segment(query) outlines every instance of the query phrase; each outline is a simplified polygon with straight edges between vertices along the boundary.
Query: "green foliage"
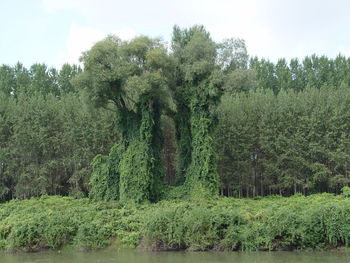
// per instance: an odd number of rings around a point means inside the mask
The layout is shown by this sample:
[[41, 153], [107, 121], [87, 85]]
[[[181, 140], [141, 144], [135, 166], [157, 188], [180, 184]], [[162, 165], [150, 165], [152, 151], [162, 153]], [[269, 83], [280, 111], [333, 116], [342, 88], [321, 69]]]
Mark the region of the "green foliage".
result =
[[299, 195], [288, 198], [278, 198], [271, 199], [267, 198], [255, 201], [251, 200], [223, 199], [215, 202], [188, 203], [186, 202], [174, 203], [170, 206], [168, 202], [159, 205], [160, 209], [152, 215], [148, 222], [147, 229], [147, 235], [152, 243], [160, 249], [171, 249], [178, 248], [182, 249], [199, 250], [217, 249], [222, 250], [253, 250], [266, 249], [271, 250], [282, 249], [329, 248], [348, 244], [350, 235], [346, 213], [348, 213], [347, 200], [329, 195], [314, 195], [307, 198]]
[[130, 200], [137, 202], [141, 202], [150, 199], [150, 188], [152, 175], [151, 170], [152, 164], [148, 163], [153, 160], [149, 158], [150, 151], [149, 147], [146, 143], [138, 141], [133, 141], [128, 148], [124, 154], [125, 156], [122, 160], [120, 166], [120, 199], [122, 202], [126, 202]]
[[183, 185], [179, 185], [181, 186], [168, 186], [168, 187], [164, 189], [164, 194], [162, 200], [181, 200], [185, 199], [187, 194], [187, 190], [185, 186]]
[[313, 88], [320, 89], [325, 86], [332, 87], [349, 86], [350, 82], [349, 68], [350, 68], [350, 59], [339, 54], [335, 59], [328, 58], [324, 56], [319, 56], [313, 55], [305, 57], [301, 62], [297, 59], [292, 59], [288, 62], [284, 59], [280, 59], [275, 64], [265, 59], [251, 58], [250, 61], [249, 69], [254, 71], [256, 74], [255, 78], [259, 88], [272, 90], [276, 94], [283, 90], [303, 91], [309, 88]]
[[345, 186], [341, 188], [341, 195], [345, 197], [350, 197], [350, 187], [346, 186]]
[[[141, 202], [149, 200], [154, 201], [158, 199], [161, 186], [163, 182], [163, 173], [160, 158], [160, 153], [162, 145], [162, 139], [160, 135], [160, 116], [163, 109], [168, 107], [170, 96], [167, 87], [169, 69], [171, 62], [162, 43], [157, 40], [146, 37], [139, 37], [129, 41], [123, 41], [111, 36], [99, 42], [83, 55], [83, 59], [85, 71], [77, 78], [76, 83], [87, 91], [91, 99], [97, 106], [106, 107], [113, 107], [117, 113], [117, 124], [121, 137], [121, 141], [116, 160], [112, 160], [110, 155], [108, 160], [99, 156], [93, 164], [96, 172], [91, 182], [94, 190], [93, 197], [102, 200], [106, 199], [105, 193], [112, 184], [99, 182], [98, 176], [106, 178], [119, 177], [112, 185], [115, 190], [114, 184], [119, 180], [119, 194], [112, 199], [119, 199], [123, 202]], [[113, 167], [110, 169], [110, 162], [114, 162]]]
[[249, 56], [247, 52], [245, 41], [242, 39], [234, 39], [226, 39], [217, 45], [217, 61], [223, 71], [228, 72], [233, 72], [239, 69], [247, 69], [248, 65]]
[[307, 249], [321, 249], [334, 248], [340, 246], [349, 246], [350, 236], [349, 221], [350, 199], [329, 194], [319, 194], [306, 197], [298, 195], [287, 198], [276, 196], [261, 198], [259, 200], [247, 199], [221, 198], [216, 200], [182, 201], [176, 200], [162, 201], [155, 204], [140, 205], [136, 206], [131, 204], [122, 206], [119, 202], [114, 201], [104, 202], [96, 202], [85, 199], [77, 199], [55, 196], [21, 201], [15, 200], [0, 205], [0, 239], [1, 249], [34, 251], [44, 248], [58, 249], [64, 246], [70, 246], [78, 248], [91, 249], [109, 246], [115, 241], [118, 246], [127, 247], [142, 246], [146, 248], [158, 250], [179, 249], [196, 250], [224, 250], [228, 251], [241, 250], [247, 251], [256, 250]]
[[73, 77], [82, 70], [76, 65], [70, 65], [66, 64], [62, 66], [61, 70], [59, 71], [54, 68], [49, 68], [44, 64], [34, 64], [27, 70], [22, 64], [18, 63], [13, 67], [5, 65], [0, 66], [0, 91], [10, 96], [17, 97], [20, 93], [24, 93], [28, 95], [39, 94], [46, 97], [49, 94], [59, 97], [70, 92], [75, 92], [74, 88], [70, 82]]
[[255, 91], [258, 87], [256, 79], [256, 74], [254, 70], [248, 69], [238, 69], [233, 71], [226, 74], [225, 77], [223, 89], [228, 94], [247, 93], [253, 91]]
[[13, 67], [5, 66], [0, 66], [0, 179], [0, 200], [8, 200], [15, 197], [20, 198], [27, 198], [44, 194], [52, 194], [73, 195], [77, 197], [86, 196], [88, 189], [88, 181], [90, 174], [89, 164], [94, 156], [99, 153], [105, 153], [115, 142], [117, 136], [114, 130], [114, 119], [110, 113], [86, 107], [83, 94], [77, 94], [70, 81], [81, 69], [74, 65], [63, 65], [61, 70], [51, 69], [42, 64], [36, 64], [27, 69], [19, 63]]
[[76, 94], [62, 96], [59, 100], [51, 95], [44, 97], [40, 95], [29, 96], [24, 94], [18, 94], [17, 98], [9, 97], [1, 99], [1, 115], [0, 131], [1, 145], [0, 154], [1, 164], [0, 173], [1, 177], [0, 181], [3, 186], [0, 189], [1, 199], [8, 199], [12, 197], [27, 198], [44, 194], [58, 194], [67, 195], [72, 192], [79, 195], [87, 193], [90, 174], [89, 164], [94, 156], [99, 153], [105, 153], [114, 144], [117, 137], [115, 130], [113, 113], [95, 109], [89, 109], [84, 106], [83, 98]]
[[120, 160], [120, 154], [123, 150], [123, 145], [119, 144], [115, 144], [111, 149], [109, 156], [96, 155], [91, 164], [93, 171], [90, 180], [91, 187], [89, 193], [89, 197], [94, 200], [102, 200], [106, 201], [113, 200], [118, 200], [119, 196], [119, 185], [120, 177], [118, 168]]
[[121, 246], [131, 247], [137, 245], [140, 240], [140, 222], [142, 222], [142, 215], [136, 212], [135, 207], [122, 208], [117, 202], [102, 203], [90, 202], [86, 199], [76, 199], [65, 197], [48, 197], [44, 196], [39, 199], [32, 199], [24, 201], [14, 200], [8, 203], [0, 205], [0, 239], [1, 249], [10, 249], [30, 251], [35, 251], [44, 248], [49, 248], [56, 249], [65, 246], [70, 246], [87, 249], [94, 248], [101, 248], [110, 244], [112, 238], [119, 240]]
[[[318, 192], [339, 192], [342, 187], [349, 185], [350, 140], [349, 111], [350, 60], [340, 55], [334, 59], [312, 55], [300, 60], [279, 59], [275, 64], [265, 59], [249, 58], [244, 40], [232, 38], [216, 44], [202, 25], [184, 29], [174, 26], [170, 53], [160, 40], [141, 36], [127, 42], [110, 35], [83, 54], [84, 72], [78, 66], [65, 64], [60, 70], [48, 67], [44, 64], [34, 64], [28, 70], [20, 63], [14, 66], [0, 65], [0, 200], [25, 199], [34, 196], [61, 194], [79, 198], [89, 195], [94, 200], [119, 200], [125, 203], [132, 202], [158, 201], [162, 198], [184, 198], [201, 199], [217, 196], [219, 187], [222, 195], [254, 197], [274, 194], [289, 195], [301, 192], [305, 195]], [[169, 189], [164, 188], [164, 181], [170, 185], [182, 186]], [[173, 178], [176, 166], [176, 180]]]
[[227, 195], [246, 196], [253, 197], [257, 195], [279, 194], [290, 195], [299, 192], [306, 194], [325, 191], [338, 193], [343, 186], [347, 186], [349, 182], [349, 168], [348, 163], [350, 159], [349, 144], [350, 140], [349, 136], [349, 93], [347, 88], [331, 89], [325, 87], [319, 90], [311, 89], [302, 92], [282, 91], [276, 96], [273, 92], [260, 90], [251, 93], [228, 96], [224, 96], [218, 110], [219, 116], [219, 123], [215, 136], [219, 157], [219, 169], [221, 176], [222, 192]]
[[[201, 26], [195, 26], [191, 28], [182, 30], [178, 27], [174, 27], [172, 45], [174, 58], [177, 62], [177, 73], [178, 77], [175, 89], [175, 98], [178, 108], [178, 117], [175, 118], [179, 140], [180, 152], [179, 168], [180, 172], [186, 171], [186, 178], [185, 183], [190, 197], [194, 193], [198, 194], [204, 191], [198, 191], [198, 187], [204, 190], [205, 196], [209, 197], [217, 194], [218, 188], [218, 175], [216, 169], [216, 159], [214, 146], [212, 138], [213, 129], [216, 120], [215, 111], [220, 99], [222, 83], [223, 78], [219, 67], [216, 63], [217, 53], [217, 47], [214, 41], [210, 37], [209, 33]], [[180, 178], [184, 176], [180, 174]]]

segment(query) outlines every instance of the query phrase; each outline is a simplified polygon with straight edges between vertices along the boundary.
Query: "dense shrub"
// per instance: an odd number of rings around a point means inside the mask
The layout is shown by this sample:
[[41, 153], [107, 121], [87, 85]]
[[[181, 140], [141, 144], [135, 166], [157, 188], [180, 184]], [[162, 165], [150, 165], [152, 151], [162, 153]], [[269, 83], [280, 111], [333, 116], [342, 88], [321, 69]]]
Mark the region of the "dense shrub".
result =
[[250, 199], [223, 198], [209, 201], [163, 201], [156, 204], [138, 205], [121, 205], [118, 201], [96, 202], [85, 199], [78, 200], [68, 197], [45, 197], [21, 201], [15, 200], [0, 205], [0, 248], [31, 251], [47, 248], [57, 249], [66, 246], [89, 249], [94, 248], [102, 248], [110, 245], [114, 242], [123, 247], [142, 247], [148, 249], [164, 250], [175, 249], [200, 250], [248, 250], [323, 249], [349, 245], [350, 237], [350, 199], [342, 196], [336, 196], [329, 194], [319, 194], [306, 197], [298, 194], [288, 198], [278, 196]]

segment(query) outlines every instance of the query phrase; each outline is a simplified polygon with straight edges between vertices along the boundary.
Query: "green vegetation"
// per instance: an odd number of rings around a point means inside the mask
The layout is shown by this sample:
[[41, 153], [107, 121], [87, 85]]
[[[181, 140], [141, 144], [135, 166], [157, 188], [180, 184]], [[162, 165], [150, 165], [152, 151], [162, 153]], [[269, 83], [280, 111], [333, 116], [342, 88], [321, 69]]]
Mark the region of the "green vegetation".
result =
[[[86, 99], [83, 93], [68, 92], [57, 97], [50, 93], [45, 95], [39, 92], [29, 95], [25, 90], [11, 95], [0, 92], [0, 200], [8, 200], [14, 198], [24, 199], [45, 194], [54, 195], [70, 195], [78, 197], [85, 196], [89, 188], [88, 184], [91, 172], [90, 164], [92, 159], [99, 153], [107, 153], [118, 137], [116, 131], [114, 113], [90, 107], [85, 103]], [[32, 85], [25, 88], [31, 90]]]
[[290, 195], [299, 192], [305, 194], [321, 192], [328, 192], [339, 193], [341, 188], [349, 184], [350, 142], [350, 93], [348, 88], [331, 89], [324, 87], [319, 90], [311, 88], [299, 93], [292, 91], [281, 91], [277, 96], [271, 91], [259, 91], [246, 95], [227, 96], [223, 98], [219, 110], [219, 123], [216, 136], [217, 142], [217, 148], [220, 153], [219, 170], [221, 172], [222, 190], [226, 195], [240, 197], [244, 196], [249, 197], [277, 194]]
[[[114, 155], [116, 158], [110, 162], [105, 162], [101, 157], [94, 160], [94, 171], [95, 177], [103, 176], [104, 166], [111, 164], [110, 170], [115, 179], [115, 184], [109, 186], [117, 190], [120, 194], [110, 199], [119, 199], [124, 202], [132, 201], [141, 202], [148, 200], [155, 201], [159, 199], [160, 190], [162, 186], [163, 177], [160, 154], [162, 144], [160, 130], [160, 118], [162, 111], [170, 97], [167, 87], [167, 70], [171, 63], [164, 46], [160, 41], [144, 37], [139, 37], [129, 42], [123, 41], [117, 38], [111, 37], [98, 43], [89, 51], [83, 55], [84, 71], [76, 80], [77, 85], [86, 91], [96, 106], [113, 108], [116, 112], [117, 126], [121, 137]], [[103, 181], [93, 180], [92, 185], [94, 193], [101, 187], [98, 182], [104, 183]], [[98, 194], [92, 197], [98, 198]]]
[[73, 245], [77, 247], [88, 248], [99, 248], [107, 246], [110, 242], [110, 238], [114, 236], [118, 237], [124, 245], [135, 245], [138, 241], [138, 233], [141, 219], [140, 214], [135, 215], [136, 209], [132, 207], [128, 208], [123, 208], [117, 203], [112, 202], [106, 203], [92, 203], [87, 199], [74, 199], [70, 197], [53, 197], [43, 196], [39, 199], [33, 199], [22, 201], [14, 200], [2, 205], [0, 209], [1, 226], [0, 243], [2, 249], [16, 249], [30, 251], [45, 248], [60, 248], [67, 245]]
[[[34, 250], [48, 247], [55, 249], [67, 246], [86, 248], [102, 248], [114, 242], [121, 246], [161, 249], [216, 250], [260, 250], [348, 247], [350, 234], [349, 225], [350, 165], [350, 59], [340, 56], [334, 59], [312, 55], [301, 61], [280, 59], [277, 63], [248, 56], [244, 40], [232, 38], [216, 44], [202, 25], [184, 29], [174, 26], [170, 49], [160, 40], [142, 36], [125, 42], [113, 35], [97, 43], [82, 55], [83, 69], [73, 65], [64, 65], [59, 71], [38, 63], [27, 69], [19, 63], [12, 67], [4, 65], [0, 67], [0, 202], [10, 201], [0, 205], [0, 249]], [[319, 194], [325, 192], [342, 195]], [[256, 199], [236, 199], [241, 197]]]
[[141, 36], [129, 41], [123, 41], [115, 36], [110, 36], [96, 44], [81, 56], [85, 69], [65, 64], [59, 71], [38, 63], [27, 69], [19, 63], [12, 67], [6, 65], [0, 66], [0, 200], [23, 199], [44, 195], [69, 195], [77, 197], [89, 197], [95, 200], [119, 200], [123, 202], [154, 202], [166, 197], [193, 199], [214, 197], [218, 194], [237, 197], [251, 197], [278, 194], [288, 196], [299, 192], [305, 195], [322, 192], [339, 193], [341, 188], [349, 184], [350, 139], [349, 112], [350, 59], [340, 56], [333, 59], [313, 55], [302, 60], [293, 59], [289, 62], [282, 58], [276, 63], [257, 58], [249, 58], [244, 40], [230, 39], [215, 43], [202, 25], [183, 30], [175, 25], [169, 51], [162, 41]]
[[180, 145], [186, 144], [184, 149], [180, 150], [182, 158], [190, 158], [179, 163], [185, 166], [179, 168], [185, 172], [185, 186], [190, 196], [199, 195], [203, 195], [209, 197], [216, 196], [218, 192], [218, 176], [216, 164], [216, 155], [212, 137], [216, 114], [216, 108], [219, 102], [222, 91], [223, 75], [219, 67], [216, 63], [217, 55], [216, 48], [216, 44], [210, 37], [209, 33], [205, 31], [203, 27], [194, 27], [188, 30], [182, 30], [176, 27], [174, 29], [172, 46], [177, 65], [178, 74], [177, 83], [175, 90], [178, 108], [184, 105], [184, 113], [179, 109], [177, 119], [189, 117], [186, 121], [182, 121], [178, 122], [179, 128], [179, 132], [184, 131], [184, 139], [181, 138], [183, 134], [179, 134]]
[[86, 199], [74, 199], [70, 197], [44, 196], [40, 198], [20, 201], [14, 200], [0, 206], [0, 249], [11, 250], [33, 251], [45, 248], [57, 249], [67, 246], [86, 249], [106, 247], [113, 244], [120, 247], [137, 247], [156, 250], [173, 249], [204, 250], [244, 250], [327, 249], [334, 248], [338, 246], [348, 246], [350, 241], [349, 216], [350, 198], [328, 194], [318, 194], [306, 197], [297, 195], [288, 198], [277, 196], [253, 199], [220, 198], [216, 200], [178, 201], [161, 201], [156, 204], [140, 205], [121, 205], [120, 201], [97, 202]]

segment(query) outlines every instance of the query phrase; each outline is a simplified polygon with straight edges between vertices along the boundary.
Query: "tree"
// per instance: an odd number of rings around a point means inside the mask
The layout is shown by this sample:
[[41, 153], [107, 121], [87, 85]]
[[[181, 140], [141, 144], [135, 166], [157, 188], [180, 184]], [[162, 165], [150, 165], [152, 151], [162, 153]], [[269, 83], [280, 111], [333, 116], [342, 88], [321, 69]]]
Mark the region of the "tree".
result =
[[230, 39], [226, 39], [217, 45], [217, 62], [223, 71], [233, 71], [237, 69], [247, 69], [249, 56], [248, 55], [246, 45], [244, 39], [236, 39], [232, 38]]
[[[119, 182], [119, 185], [106, 185], [106, 187], [118, 188], [119, 198], [122, 202], [142, 202], [148, 200], [154, 201], [158, 199], [160, 194], [163, 180], [163, 173], [161, 163], [161, 153], [162, 139], [160, 127], [160, 118], [162, 110], [168, 107], [170, 98], [167, 75], [170, 71], [172, 64], [167, 54], [165, 46], [158, 40], [145, 37], [138, 37], [130, 41], [121, 41], [118, 37], [111, 36], [96, 44], [81, 57], [84, 64], [84, 72], [78, 77], [77, 82], [86, 89], [90, 98], [96, 106], [108, 108], [116, 111], [117, 123], [121, 139], [114, 148], [118, 149], [118, 158], [110, 161], [117, 170], [114, 176], [120, 176], [120, 180], [112, 180], [111, 182]], [[98, 159], [94, 160], [94, 168], [98, 167]], [[104, 165], [105, 161], [100, 164]], [[96, 185], [92, 187], [100, 187]]]
[[10, 66], [4, 65], [3, 64], [0, 68], [0, 92], [2, 92], [8, 95], [14, 94], [14, 93], [16, 89], [16, 83], [14, 70]]
[[[195, 26], [191, 28], [182, 30], [178, 27], [174, 27], [172, 43], [173, 56], [175, 57], [177, 63], [175, 95], [175, 99], [177, 106], [177, 116], [176, 121], [178, 136], [180, 139], [180, 160], [181, 170], [186, 172], [185, 185], [190, 196], [198, 194], [208, 196], [215, 196], [218, 192], [219, 181], [216, 163], [216, 155], [213, 140], [213, 130], [216, 124], [216, 109], [222, 93], [222, 82], [223, 78], [220, 68], [217, 63], [217, 45], [210, 37], [209, 33], [201, 26]], [[182, 142], [183, 139], [186, 143]]]
[[59, 90], [60, 95], [71, 92], [74, 92], [75, 90], [71, 82], [71, 81], [77, 74], [81, 72], [81, 69], [75, 65], [64, 64], [59, 72], [57, 82], [58, 80], [58, 83], [60, 91]]

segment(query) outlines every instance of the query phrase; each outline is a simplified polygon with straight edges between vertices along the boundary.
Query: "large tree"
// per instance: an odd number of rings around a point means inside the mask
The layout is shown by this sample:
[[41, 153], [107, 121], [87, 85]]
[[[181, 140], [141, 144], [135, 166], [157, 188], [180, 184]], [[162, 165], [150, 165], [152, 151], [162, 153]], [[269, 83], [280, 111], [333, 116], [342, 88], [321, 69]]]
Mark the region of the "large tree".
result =
[[191, 28], [182, 30], [178, 27], [174, 27], [172, 43], [172, 47], [173, 55], [176, 60], [176, 76], [175, 99], [177, 106], [177, 114], [175, 118], [177, 126], [177, 133], [179, 140], [179, 153], [180, 179], [182, 177], [189, 195], [192, 196], [195, 194], [216, 195], [218, 191], [218, 176], [216, 164], [216, 156], [212, 136], [216, 121], [216, 109], [220, 99], [222, 83], [223, 79], [221, 69], [217, 62], [217, 45], [211, 38], [208, 32], [201, 26], [195, 26]]
[[[91, 99], [98, 106], [108, 108], [116, 111], [117, 123], [121, 139], [113, 148], [109, 160], [99, 157], [94, 162], [95, 171], [92, 179], [93, 185], [92, 198], [96, 192], [106, 191], [112, 187], [116, 190], [111, 193], [119, 193], [119, 199], [124, 202], [130, 201], [139, 202], [150, 200], [157, 200], [159, 197], [163, 174], [160, 157], [162, 142], [160, 126], [161, 111], [169, 104], [170, 96], [168, 92], [168, 76], [172, 63], [162, 42], [158, 40], [145, 37], [138, 37], [130, 41], [121, 41], [118, 37], [111, 36], [96, 44], [81, 57], [84, 64], [84, 71], [78, 79], [78, 83], [85, 87]], [[101, 173], [100, 165], [108, 166], [108, 162], [112, 167], [112, 171]], [[115, 178], [101, 181], [102, 185], [98, 183], [98, 176], [113, 177]], [[118, 199], [118, 196], [104, 196], [103, 199]]]

